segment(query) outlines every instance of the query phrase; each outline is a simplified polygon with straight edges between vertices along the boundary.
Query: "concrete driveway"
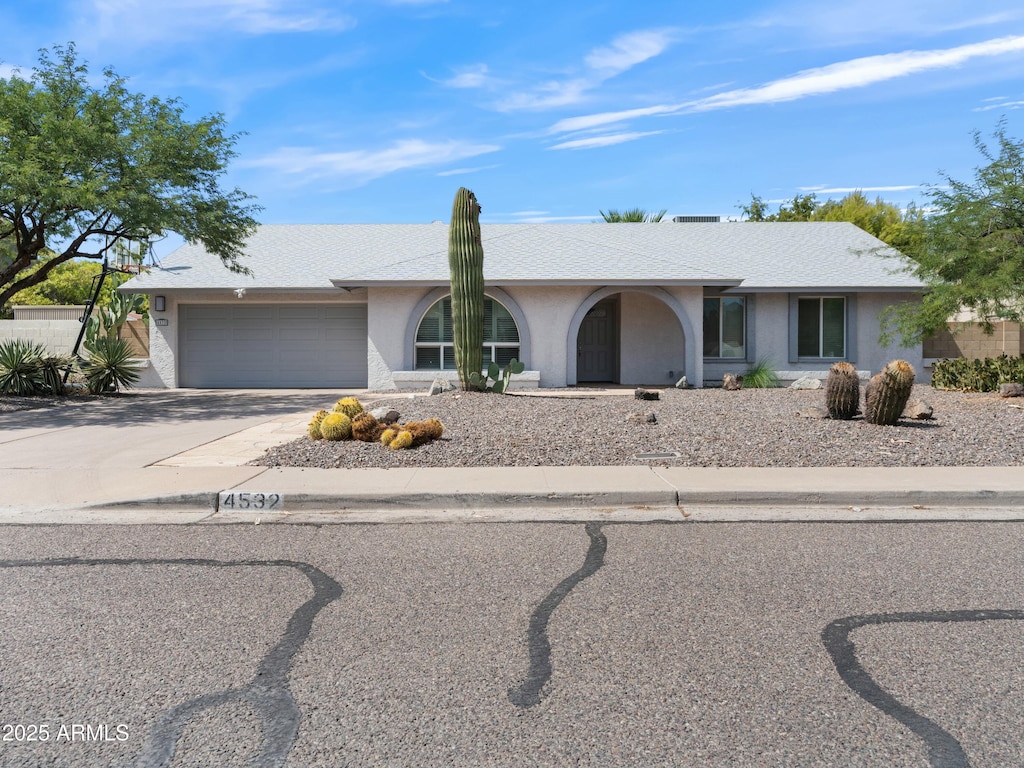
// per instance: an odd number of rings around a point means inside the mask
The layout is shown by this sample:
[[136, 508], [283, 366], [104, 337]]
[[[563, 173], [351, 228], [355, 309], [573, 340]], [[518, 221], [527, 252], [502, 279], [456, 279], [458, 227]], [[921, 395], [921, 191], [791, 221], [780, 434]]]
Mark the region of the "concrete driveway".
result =
[[0, 469], [90, 469], [99, 471], [140, 469], [224, 437], [290, 414], [300, 418], [308, 411], [326, 407], [345, 394], [359, 394], [363, 390], [138, 390], [119, 396], [84, 402], [70, 399], [56, 406], [0, 414]]
[[[156, 497], [172, 498], [241, 484], [259, 474], [264, 468], [243, 466], [258, 453], [260, 440], [275, 444], [299, 435], [309, 413], [357, 390], [135, 390], [120, 396], [88, 401], [69, 399], [47, 407], [0, 414], [0, 513], [13, 515], [16, 522], [29, 510], [80, 510], [99, 504], [115, 504]], [[247, 455], [222, 456], [234, 448], [244, 448]]]

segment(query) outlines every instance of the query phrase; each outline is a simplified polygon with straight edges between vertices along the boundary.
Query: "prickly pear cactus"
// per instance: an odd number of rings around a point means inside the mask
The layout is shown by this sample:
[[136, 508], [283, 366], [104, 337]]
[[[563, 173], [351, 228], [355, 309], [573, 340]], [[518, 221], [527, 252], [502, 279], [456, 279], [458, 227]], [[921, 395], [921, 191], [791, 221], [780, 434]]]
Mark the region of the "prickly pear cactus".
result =
[[326, 415], [320, 424], [320, 431], [324, 439], [331, 441], [339, 441], [349, 439], [352, 435], [352, 421], [345, 413], [333, 412]]
[[905, 360], [895, 360], [888, 363], [880, 373], [873, 376], [866, 387], [864, 417], [867, 422], [880, 425], [895, 425], [903, 413], [911, 393], [915, 376], [913, 367]]
[[334, 406], [333, 411], [343, 413], [351, 419], [353, 419], [359, 414], [363, 412], [363, 406], [356, 397], [345, 397], [337, 401]]
[[860, 402], [860, 384], [855, 367], [847, 362], [837, 362], [830, 367], [825, 386], [825, 394], [826, 406], [830, 419], [850, 420], [857, 414]]
[[480, 207], [474, 194], [466, 188], [461, 188], [456, 192], [449, 229], [448, 259], [450, 270], [453, 345], [456, 368], [462, 390], [478, 389], [471, 379], [474, 372], [478, 377], [482, 370], [484, 303], [483, 251], [479, 221]]
[[329, 412], [325, 410], [319, 410], [314, 416], [310, 422], [307, 429], [307, 433], [310, 438], [314, 440], [320, 440], [324, 438], [320, 430], [320, 425]]

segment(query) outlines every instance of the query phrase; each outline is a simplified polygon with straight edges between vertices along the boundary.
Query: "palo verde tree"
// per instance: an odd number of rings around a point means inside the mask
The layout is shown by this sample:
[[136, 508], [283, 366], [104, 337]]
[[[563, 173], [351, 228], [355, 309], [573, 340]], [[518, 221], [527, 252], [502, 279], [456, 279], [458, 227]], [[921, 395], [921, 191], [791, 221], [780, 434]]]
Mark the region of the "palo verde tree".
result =
[[1006, 124], [1002, 119], [994, 132], [994, 146], [985, 143], [978, 131], [974, 135], [974, 144], [988, 164], [975, 169], [973, 180], [962, 182], [942, 172], [943, 182], [928, 188], [928, 214], [919, 223], [919, 236], [904, 251], [913, 260], [908, 270], [928, 286], [921, 303], [895, 306], [884, 317], [887, 336], [897, 331], [907, 343], [944, 327], [949, 317], [964, 309], [970, 310], [986, 330], [991, 332], [993, 320], [1002, 319], [1024, 322], [1024, 143], [1007, 135]]
[[638, 208], [633, 208], [621, 211], [614, 209], [610, 209], [606, 212], [602, 210], [598, 212], [606, 223], [659, 223], [668, 210], [664, 209], [658, 212], [649, 212], [644, 209]]
[[220, 185], [238, 136], [226, 133], [224, 119], [217, 114], [189, 122], [179, 101], [150, 98], [127, 91], [125, 79], [106, 68], [102, 85], [92, 86], [86, 65], [77, 60], [74, 44], [43, 51], [30, 79], [16, 74], [0, 82], [0, 247], [0, 307], [21, 290], [46, 281], [59, 266], [75, 258], [101, 259], [121, 242], [146, 242], [151, 235], [173, 232], [219, 256], [229, 270], [244, 273], [248, 271], [240, 261], [243, 243], [257, 225], [252, 215], [259, 209], [242, 190], [224, 190]]

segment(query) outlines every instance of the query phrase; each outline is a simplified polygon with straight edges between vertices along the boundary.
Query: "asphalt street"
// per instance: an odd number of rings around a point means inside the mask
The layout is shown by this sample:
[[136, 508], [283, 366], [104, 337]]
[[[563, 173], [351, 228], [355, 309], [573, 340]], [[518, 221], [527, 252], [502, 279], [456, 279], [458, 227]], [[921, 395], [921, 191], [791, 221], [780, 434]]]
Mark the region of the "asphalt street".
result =
[[820, 524], [578, 523], [374, 525], [6, 526], [0, 538], [0, 766], [710, 766], [1024, 766], [1024, 523]]

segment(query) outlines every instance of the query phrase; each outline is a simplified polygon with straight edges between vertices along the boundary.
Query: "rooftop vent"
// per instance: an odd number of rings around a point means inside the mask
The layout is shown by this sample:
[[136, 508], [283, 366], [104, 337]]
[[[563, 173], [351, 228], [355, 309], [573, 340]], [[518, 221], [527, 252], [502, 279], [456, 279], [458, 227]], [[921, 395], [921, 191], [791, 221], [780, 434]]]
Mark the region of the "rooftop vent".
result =
[[679, 215], [673, 217], [672, 221], [676, 223], [720, 223], [721, 217], [717, 215]]

